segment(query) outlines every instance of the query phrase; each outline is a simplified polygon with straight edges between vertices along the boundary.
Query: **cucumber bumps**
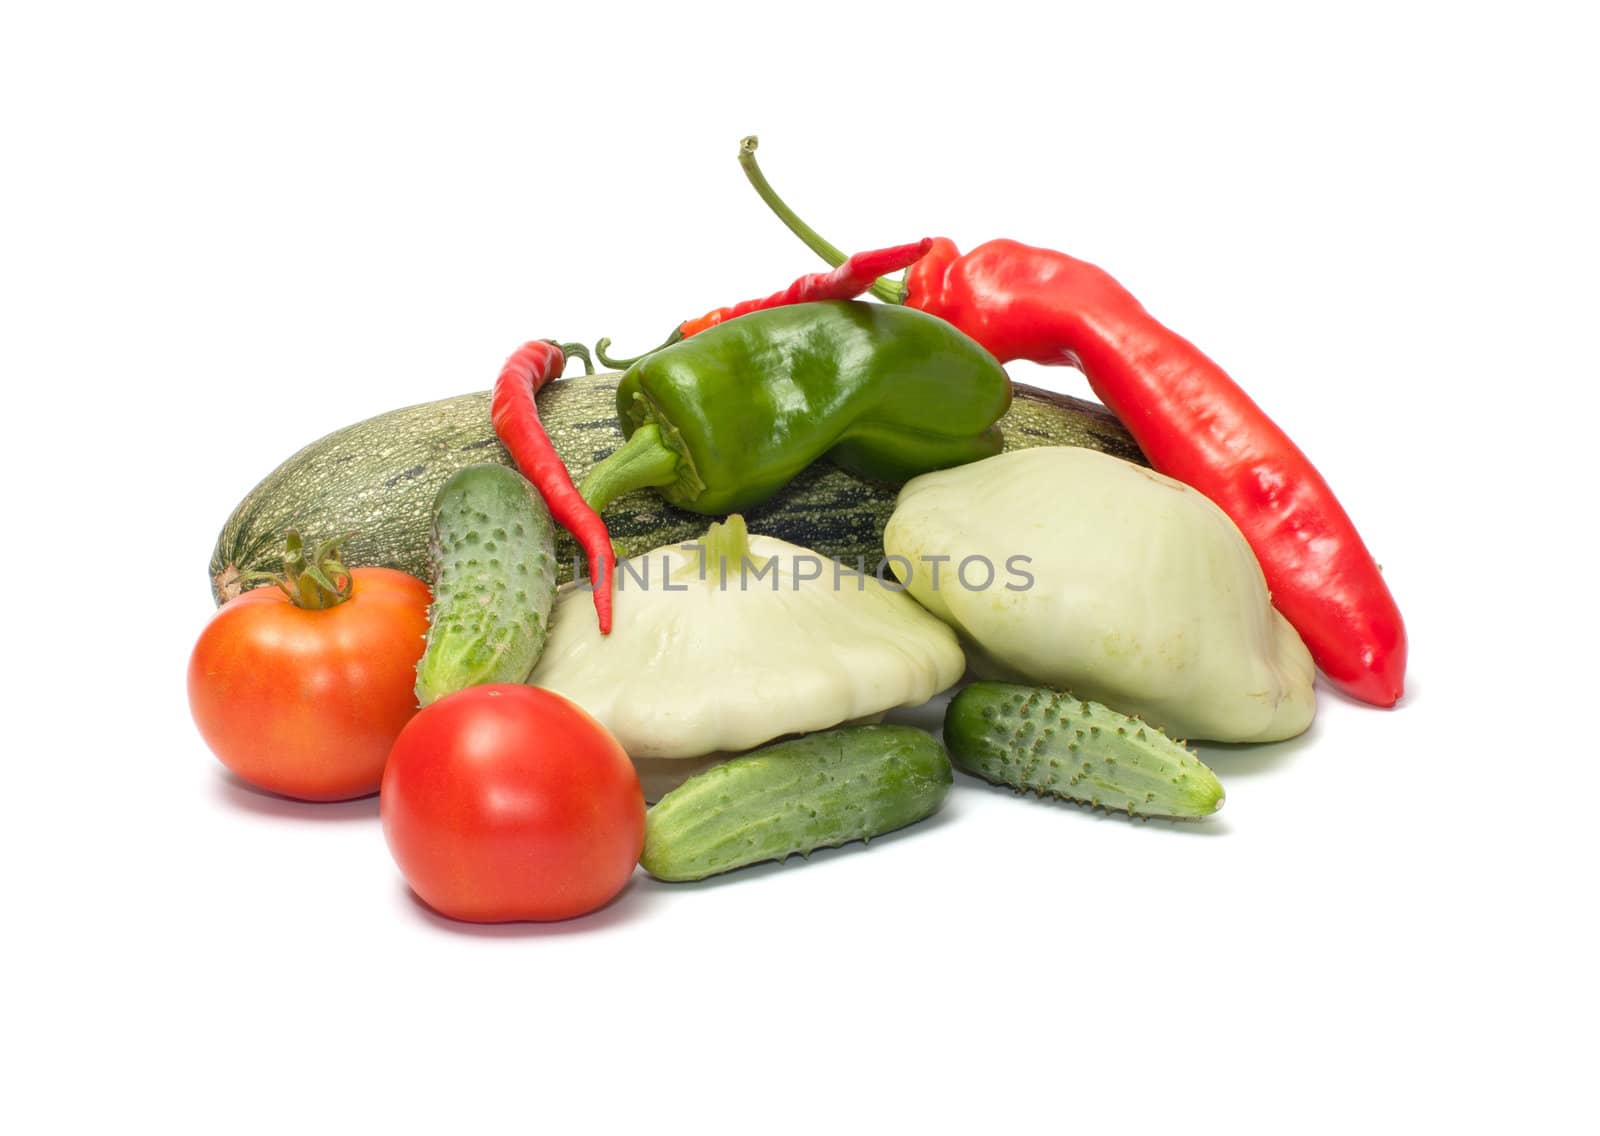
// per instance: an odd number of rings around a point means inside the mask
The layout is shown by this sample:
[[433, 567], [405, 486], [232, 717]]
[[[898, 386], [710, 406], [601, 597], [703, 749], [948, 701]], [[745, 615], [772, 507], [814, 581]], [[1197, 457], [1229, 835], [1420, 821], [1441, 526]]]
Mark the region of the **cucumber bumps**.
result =
[[1101, 705], [1047, 689], [996, 682], [976, 682], [959, 692], [947, 709], [944, 732], [951, 759], [958, 768], [992, 782], [1141, 817], [1198, 818], [1217, 812], [1224, 800], [1223, 789], [1213, 772], [1181, 744], [1141, 721]]
[[465, 687], [487, 683], [521, 683], [528, 677], [543, 650], [556, 589], [555, 531], [548, 509], [537, 490], [515, 469], [486, 464], [461, 469], [445, 482], [435, 499], [430, 554], [433, 567], [433, 600], [426, 648], [418, 666], [416, 692], [422, 706]]
[[844, 727], [770, 745], [698, 774], [662, 798], [647, 814], [645, 843], [640, 863], [650, 874], [667, 881], [697, 880], [731, 869], [881, 835], [930, 816], [940, 808], [954, 780], [950, 763], [938, 741], [924, 731], [894, 724]]

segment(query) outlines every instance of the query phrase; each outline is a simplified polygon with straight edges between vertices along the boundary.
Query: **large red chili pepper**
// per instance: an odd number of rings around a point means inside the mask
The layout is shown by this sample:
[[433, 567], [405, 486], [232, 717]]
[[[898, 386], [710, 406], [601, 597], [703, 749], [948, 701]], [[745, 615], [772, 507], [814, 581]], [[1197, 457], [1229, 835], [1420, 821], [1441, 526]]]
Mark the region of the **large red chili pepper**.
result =
[[539, 389], [563, 373], [567, 356], [579, 357], [591, 374], [587, 350], [578, 344], [562, 345], [543, 340], [525, 343], [507, 361], [494, 386], [490, 411], [495, 431], [520, 470], [539, 491], [555, 520], [570, 532], [586, 553], [601, 634], [609, 634], [612, 626], [612, 586], [615, 556], [604, 521], [580, 496], [541, 423], [534, 397]]
[[[951, 240], [937, 238], [931, 251], [912, 266], [900, 294], [885, 297], [947, 319], [1004, 362], [1016, 359], [1080, 368], [1098, 397], [1120, 418], [1156, 469], [1201, 490], [1238, 525], [1259, 560], [1276, 606], [1300, 634], [1320, 668], [1342, 691], [1375, 705], [1391, 706], [1402, 696], [1407, 647], [1402, 617], [1377, 565], [1327, 483], [1295, 444], [1220, 367], [1185, 339], [1158, 322], [1109, 273], [1063, 253], [995, 239], [962, 256]], [[785, 206], [756, 167], [754, 137], [743, 140], [740, 161], [757, 191], [798, 236], [832, 263], [838, 254]]]
[[[658, 350], [733, 318], [761, 310], [814, 301], [852, 299], [875, 287], [880, 277], [910, 267], [934, 245], [930, 238], [915, 243], [855, 253], [847, 258], [839, 253], [839, 263], [830, 271], [806, 275], [794, 281], [788, 288], [764, 298], [746, 301], [713, 310], [679, 325]], [[596, 343], [596, 356], [604, 366], [624, 369], [645, 356], [615, 360], [606, 353], [612, 340], [603, 337]]]

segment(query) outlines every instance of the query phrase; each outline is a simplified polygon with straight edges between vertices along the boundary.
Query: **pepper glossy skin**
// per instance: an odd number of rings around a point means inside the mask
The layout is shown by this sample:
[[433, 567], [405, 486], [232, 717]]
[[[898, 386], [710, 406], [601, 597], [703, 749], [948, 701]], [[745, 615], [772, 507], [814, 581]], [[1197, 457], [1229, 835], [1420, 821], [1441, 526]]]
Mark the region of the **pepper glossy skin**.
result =
[[[931, 248], [934, 242], [928, 237], [916, 243], [854, 253], [831, 271], [801, 276], [783, 290], [763, 298], [748, 300], [715, 309], [679, 325], [657, 351], [734, 318], [762, 310], [814, 301], [853, 299], [878, 286], [880, 277], [907, 268]], [[604, 365], [623, 370], [645, 356], [620, 360], [607, 355], [611, 340], [603, 337], [596, 344], [596, 356]]]
[[587, 353], [580, 345], [561, 345], [549, 340], [527, 342], [508, 359], [492, 390], [491, 413], [494, 430], [522, 473], [537, 488], [555, 520], [570, 532], [587, 554], [599, 627], [604, 635], [612, 628], [614, 553], [604, 522], [579, 494], [538, 417], [535, 395], [549, 382], [563, 373], [568, 353], [582, 359], [591, 374]]
[[1238, 525], [1262, 567], [1275, 606], [1298, 631], [1319, 667], [1342, 691], [1376, 706], [1393, 706], [1402, 695], [1408, 646], [1402, 616], [1377, 564], [1332, 489], [1303, 452], [1212, 359], [1150, 315], [1133, 295], [1102, 269], [1066, 254], [1002, 239], [990, 241], [961, 256], [953, 243], [943, 238], [906, 275], [906, 304], [950, 321], [1003, 359], [1078, 366], [1099, 398], [1123, 422], [1157, 470], [1201, 490]]
[[[1206, 493], [1241, 529], [1262, 567], [1275, 606], [1299, 633], [1319, 667], [1345, 694], [1387, 708], [1402, 696], [1408, 647], [1403, 619], [1381, 571], [1341, 504], [1308, 458], [1245, 392], [1194, 344], [1158, 322], [1110, 273], [1066, 254], [1005, 239], [988, 241], [963, 255], [949, 239], [935, 238], [931, 249], [911, 265], [903, 285], [874, 284], [874, 294], [951, 321], [1006, 363], [1016, 359], [1081, 368], [1094, 392], [1123, 423], [1155, 469]], [[750, 183], [779, 218], [830, 265], [843, 262], [843, 254], [803, 222], [771, 188], [755, 161], [756, 137], [742, 139], [739, 160]]]
[[596, 510], [623, 493], [652, 484], [673, 506], [716, 516], [751, 508], [770, 498], [804, 468], [825, 457], [859, 476], [892, 482], [991, 456], [1002, 449], [997, 421], [1010, 405], [1010, 381], [993, 356], [946, 321], [902, 307], [832, 300], [760, 311], [722, 323], [636, 362], [618, 383], [618, 412], [627, 443], [586, 477], [581, 492]]
[[880, 277], [909, 267], [932, 247], [932, 238], [923, 238], [919, 242], [853, 254], [844, 263], [828, 272], [812, 274], [799, 278], [782, 291], [761, 299], [747, 301], [714, 310], [680, 325], [681, 336], [687, 338], [718, 324], [755, 311], [805, 302], [835, 299], [853, 299], [869, 289]]

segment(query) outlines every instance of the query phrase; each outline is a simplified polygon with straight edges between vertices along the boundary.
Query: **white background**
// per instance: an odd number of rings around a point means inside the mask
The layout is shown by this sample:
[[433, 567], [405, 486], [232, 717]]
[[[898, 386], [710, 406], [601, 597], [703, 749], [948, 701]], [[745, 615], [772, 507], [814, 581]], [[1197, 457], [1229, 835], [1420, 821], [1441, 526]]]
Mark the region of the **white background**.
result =
[[[1596, 80], [1579, 4], [1019, 5], [521, 6], [520, 12], [347, 5], [8, 5], [0, 23], [0, 371], [6, 387], [6, 746], [0, 792], [6, 913], [0, 1125], [13, 1132], [161, 1130], [179, 1132], [961, 1130], [1194, 1131], [1587, 1131], [1595, 1050], [1594, 411]], [[643, 349], [685, 316], [779, 287], [817, 263], [763, 208], [738, 173], [736, 142], [755, 130], [773, 183], [829, 238], [850, 249], [945, 233], [965, 247], [1006, 234], [1105, 265], [1158, 315], [1225, 365], [1318, 461], [1381, 560], [1409, 621], [1414, 659], [1405, 703], [1385, 714], [1324, 692], [1315, 728], [1295, 743], [1209, 754], [1229, 790], [1226, 812], [1206, 826], [1136, 825], [960, 782], [940, 818], [890, 839], [688, 888], [636, 881], [604, 913], [568, 925], [477, 930], [446, 924], [410, 899], [384, 848], [374, 801], [310, 808], [257, 795], [226, 779], [190, 727], [182, 684], [187, 652], [211, 610], [204, 565], [222, 518], [260, 476], [310, 438], [382, 410], [487, 386], [515, 345], [545, 335]], [[1016, 366], [1013, 376], [1083, 393], [1077, 375]]]

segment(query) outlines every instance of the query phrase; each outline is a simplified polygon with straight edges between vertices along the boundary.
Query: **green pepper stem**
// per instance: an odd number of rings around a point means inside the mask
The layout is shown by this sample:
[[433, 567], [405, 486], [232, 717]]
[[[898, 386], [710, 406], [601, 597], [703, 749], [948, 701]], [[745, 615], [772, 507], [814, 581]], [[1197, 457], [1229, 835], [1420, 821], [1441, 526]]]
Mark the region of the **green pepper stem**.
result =
[[[755, 155], [759, 143], [756, 135], [750, 135], [740, 141], [739, 162], [749, 182], [774, 214], [813, 251], [831, 266], [837, 267], [845, 262], [847, 255], [822, 237], [801, 219], [778, 195], [759, 168]], [[905, 285], [881, 278], [869, 288], [873, 295], [888, 303], [901, 304], [905, 302]]]
[[580, 495], [598, 513], [616, 498], [640, 488], [666, 486], [679, 479], [680, 455], [663, 441], [659, 426], [653, 422], [639, 427], [621, 447], [590, 470], [579, 488]]

